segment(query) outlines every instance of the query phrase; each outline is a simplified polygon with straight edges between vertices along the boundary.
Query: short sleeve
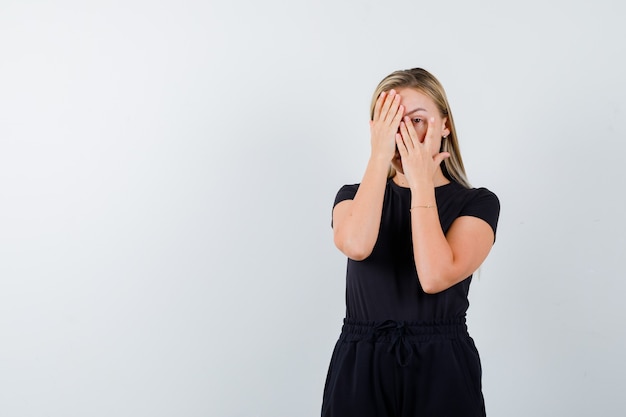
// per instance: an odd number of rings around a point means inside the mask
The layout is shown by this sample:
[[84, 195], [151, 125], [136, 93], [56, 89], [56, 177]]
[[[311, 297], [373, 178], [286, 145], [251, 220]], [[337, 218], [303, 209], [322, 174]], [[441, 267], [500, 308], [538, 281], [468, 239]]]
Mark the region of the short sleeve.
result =
[[339, 203], [345, 200], [353, 200], [359, 187], [359, 184], [355, 184], [353, 185], [345, 185], [341, 187], [336, 196], [333, 206], [333, 208]]
[[[342, 201], [355, 199], [354, 198], [359, 187], [359, 184], [354, 184], [352, 185], [345, 185], [341, 187], [336, 196], [334, 201], [333, 208]], [[332, 213], [331, 215], [331, 228], [332, 226]]]
[[476, 191], [476, 195], [462, 210], [459, 216], [472, 216], [482, 219], [490, 225], [494, 233], [494, 242], [496, 233], [500, 210], [500, 203], [498, 197], [492, 192], [485, 188], [479, 188], [474, 191]]

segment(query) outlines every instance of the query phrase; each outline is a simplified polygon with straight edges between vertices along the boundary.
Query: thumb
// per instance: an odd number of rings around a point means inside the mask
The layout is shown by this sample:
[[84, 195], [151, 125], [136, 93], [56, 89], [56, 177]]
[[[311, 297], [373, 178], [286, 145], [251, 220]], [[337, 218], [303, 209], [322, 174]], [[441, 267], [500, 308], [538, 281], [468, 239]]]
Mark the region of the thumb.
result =
[[436, 166], [439, 166], [443, 161], [451, 156], [450, 153], [446, 152], [441, 152], [434, 157], [433, 160]]

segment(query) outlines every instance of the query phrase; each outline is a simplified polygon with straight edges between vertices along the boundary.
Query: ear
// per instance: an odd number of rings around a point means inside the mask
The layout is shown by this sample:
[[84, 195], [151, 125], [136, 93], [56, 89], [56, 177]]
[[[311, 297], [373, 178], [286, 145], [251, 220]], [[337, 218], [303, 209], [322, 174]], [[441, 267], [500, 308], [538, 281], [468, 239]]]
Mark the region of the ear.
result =
[[448, 121], [447, 117], [444, 117], [442, 120], [442, 136], [446, 137], [450, 134], [450, 130], [447, 126]]

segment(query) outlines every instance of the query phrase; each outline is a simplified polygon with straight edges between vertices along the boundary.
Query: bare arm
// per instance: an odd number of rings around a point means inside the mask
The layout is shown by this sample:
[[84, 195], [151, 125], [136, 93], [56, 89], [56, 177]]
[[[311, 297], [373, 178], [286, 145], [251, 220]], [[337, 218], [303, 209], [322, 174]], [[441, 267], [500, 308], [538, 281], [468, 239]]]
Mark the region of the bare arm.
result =
[[405, 109], [400, 104], [400, 97], [393, 89], [387, 93], [383, 92], [377, 100], [371, 125], [371, 155], [361, 183], [353, 200], [346, 200], [336, 205], [333, 211], [333, 222], [334, 242], [338, 249], [348, 257], [354, 260], [364, 260], [372, 253], [379, 232], [384, 195], [390, 163], [395, 151], [395, 136]]
[[435, 293], [443, 291], [463, 280], [477, 270], [489, 253], [494, 241], [494, 233], [489, 224], [483, 220], [476, 217], [464, 216], [457, 218], [452, 224], [446, 236], [443, 234], [436, 209], [416, 208], [411, 211], [413, 246], [414, 257], [421, 286], [426, 293]]

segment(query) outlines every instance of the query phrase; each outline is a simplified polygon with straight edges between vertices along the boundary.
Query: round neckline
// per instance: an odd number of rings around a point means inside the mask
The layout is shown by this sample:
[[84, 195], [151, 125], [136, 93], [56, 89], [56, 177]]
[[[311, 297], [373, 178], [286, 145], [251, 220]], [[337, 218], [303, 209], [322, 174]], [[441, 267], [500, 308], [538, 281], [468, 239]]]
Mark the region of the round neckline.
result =
[[[393, 177], [388, 179], [389, 182], [396, 188], [402, 190], [410, 191], [410, 187], [405, 187], [398, 184], [394, 181]], [[454, 182], [449, 180], [449, 182], [445, 184], [444, 184], [434, 187], [435, 190], [442, 189], [445, 187], [452, 185]]]

